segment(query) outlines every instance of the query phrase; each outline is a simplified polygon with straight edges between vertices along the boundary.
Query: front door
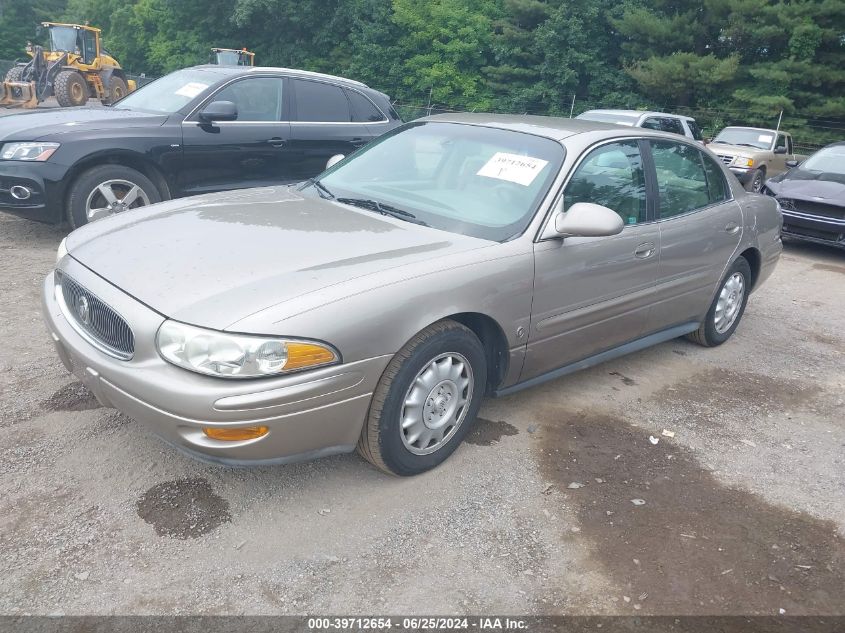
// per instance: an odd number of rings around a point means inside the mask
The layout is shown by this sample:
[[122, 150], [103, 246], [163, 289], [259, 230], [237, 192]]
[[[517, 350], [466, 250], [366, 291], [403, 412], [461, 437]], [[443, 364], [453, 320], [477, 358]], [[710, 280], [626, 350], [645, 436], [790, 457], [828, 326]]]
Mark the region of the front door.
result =
[[650, 317], [650, 330], [656, 331], [677, 325], [699, 321], [707, 311], [718, 283], [728, 265], [732, 261], [742, 234], [743, 220], [741, 206], [733, 199], [722, 169], [710, 155], [689, 144], [671, 141], [649, 141], [655, 172], [658, 195], [658, 224], [661, 247], [657, 299]]
[[231, 101], [237, 106], [238, 116], [236, 121], [205, 123], [200, 121], [196, 113], [182, 124], [183, 136], [183, 159], [177, 180], [183, 195], [189, 195], [217, 191], [294, 182], [290, 142], [290, 124], [286, 119], [283, 96], [284, 79], [280, 77], [250, 77], [228, 84], [208, 99], [204, 105], [216, 101]]
[[577, 202], [591, 202], [611, 208], [622, 216], [625, 227], [619, 235], [598, 238], [573, 237], [538, 242], [535, 246], [535, 288], [529, 341], [521, 381], [618, 346], [641, 336], [647, 330], [654, 283], [657, 279], [660, 242], [657, 225], [650, 221], [645, 172], [640, 143], [635, 139], [604, 144], [590, 151], [577, 168], [563, 192], [565, 210]]

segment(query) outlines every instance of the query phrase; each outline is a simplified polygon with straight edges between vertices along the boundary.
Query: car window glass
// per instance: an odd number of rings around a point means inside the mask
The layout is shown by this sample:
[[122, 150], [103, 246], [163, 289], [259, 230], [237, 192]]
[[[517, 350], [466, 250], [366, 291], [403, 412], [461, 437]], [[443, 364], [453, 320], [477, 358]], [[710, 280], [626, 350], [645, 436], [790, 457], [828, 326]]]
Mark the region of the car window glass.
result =
[[237, 121], [280, 121], [282, 113], [282, 90], [283, 82], [282, 78], [264, 77], [258, 77], [237, 81], [224, 88], [214, 95], [212, 101], [231, 101], [236, 105], [238, 112]]
[[695, 120], [687, 120], [687, 125], [692, 135], [695, 140], [703, 140], [703, 136], [701, 130], [701, 129]]
[[363, 95], [355, 91], [347, 90], [346, 93], [349, 98], [352, 109], [352, 120], [356, 122], [374, 122], [383, 121], [385, 117], [371, 101]]
[[643, 165], [638, 143], [632, 140], [604, 145], [591, 152], [579, 166], [568, 183], [564, 192], [564, 210], [579, 202], [587, 202], [602, 205], [615, 211], [621, 216], [625, 224], [635, 224], [646, 220], [646, 192]]
[[793, 149], [793, 141], [790, 135], [787, 138], [787, 150], [788, 154], [793, 154], [794, 150]]
[[680, 121], [677, 119], [666, 117], [662, 119], [663, 123], [663, 129], [668, 132], [684, 135], [684, 131]]
[[779, 134], [777, 138], [777, 143], [775, 149], [784, 148], [786, 148], [786, 139], [785, 135], [781, 134]]
[[710, 204], [714, 204], [726, 200], [730, 197], [728, 186], [721, 168], [711, 157], [701, 151], [700, 153], [704, 168]]
[[657, 118], [646, 118], [641, 125], [642, 128], [657, 130], [663, 130], [659, 119]]
[[683, 214], [708, 205], [710, 201], [707, 181], [698, 150], [685, 144], [662, 141], [650, 141], [655, 168], [659, 195], [659, 217], [663, 219]]
[[341, 88], [326, 83], [301, 80], [295, 80], [296, 120], [311, 122], [351, 122], [349, 103]]
[[97, 55], [96, 48], [96, 38], [94, 32], [85, 30], [81, 30], [82, 50], [83, 61], [87, 64], [91, 64], [95, 60]]

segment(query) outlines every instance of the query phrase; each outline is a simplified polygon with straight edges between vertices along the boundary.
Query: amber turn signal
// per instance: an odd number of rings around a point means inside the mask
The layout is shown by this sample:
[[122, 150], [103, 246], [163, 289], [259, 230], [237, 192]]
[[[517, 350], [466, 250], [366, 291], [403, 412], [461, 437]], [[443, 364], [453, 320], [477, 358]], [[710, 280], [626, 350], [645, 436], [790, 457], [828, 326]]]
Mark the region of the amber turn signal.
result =
[[269, 432], [269, 427], [265, 426], [252, 426], [248, 427], [204, 427], [203, 431], [205, 435], [212, 439], [224, 441], [239, 441], [255, 439], [262, 437]]
[[296, 342], [290, 342], [286, 344], [287, 354], [287, 359], [284, 365], [284, 370], [289, 370], [315, 366], [331, 363], [336, 360], [336, 356], [331, 350], [319, 345]]

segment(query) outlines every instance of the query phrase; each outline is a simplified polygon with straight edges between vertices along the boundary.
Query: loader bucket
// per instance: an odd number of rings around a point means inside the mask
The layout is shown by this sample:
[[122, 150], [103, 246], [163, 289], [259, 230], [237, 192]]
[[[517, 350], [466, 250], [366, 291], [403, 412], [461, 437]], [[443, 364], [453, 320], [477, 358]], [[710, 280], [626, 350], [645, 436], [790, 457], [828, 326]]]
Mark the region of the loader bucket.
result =
[[2, 82], [0, 85], [0, 107], [36, 108], [38, 104], [38, 100], [36, 94], [36, 87], [34, 82]]

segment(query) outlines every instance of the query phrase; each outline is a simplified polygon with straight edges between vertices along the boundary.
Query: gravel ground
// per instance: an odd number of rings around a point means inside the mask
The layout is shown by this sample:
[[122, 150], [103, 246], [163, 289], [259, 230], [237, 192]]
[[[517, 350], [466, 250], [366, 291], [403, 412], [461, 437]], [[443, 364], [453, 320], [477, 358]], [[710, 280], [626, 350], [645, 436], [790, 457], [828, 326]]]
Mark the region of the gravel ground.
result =
[[231, 469], [197, 463], [177, 453], [121, 414], [101, 407], [61, 366], [46, 335], [39, 312], [39, 288], [65, 230], [2, 216], [0, 224], [0, 537], [0, 614], [135, 614], [467, 613], [620, 614], [845, 614], [845, 417], [842, 413], [845, 382], [845, 254], [818, 247], [789, 245], [773, 277], [751, 300], [743, 322], [732, 341], [714, 350], [674, 341], [507, 398], [488, 401], [467, 443], [442, 467], [414, 479], [396, 479], [379, 474], [353, 454], [280, 468]]

